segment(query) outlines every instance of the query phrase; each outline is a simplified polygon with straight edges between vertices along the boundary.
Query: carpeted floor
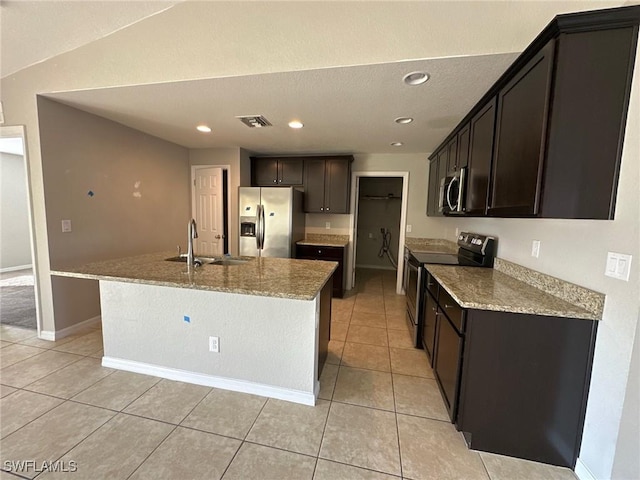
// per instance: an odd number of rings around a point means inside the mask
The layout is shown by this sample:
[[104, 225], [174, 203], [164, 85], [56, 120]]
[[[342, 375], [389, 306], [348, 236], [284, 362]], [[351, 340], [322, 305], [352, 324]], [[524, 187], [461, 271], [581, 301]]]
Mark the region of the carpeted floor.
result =
[[0, 286], [0, 323], [26, 328], [37, 329], [34, 287], [29, 285], [22, 285], [20, 286]]

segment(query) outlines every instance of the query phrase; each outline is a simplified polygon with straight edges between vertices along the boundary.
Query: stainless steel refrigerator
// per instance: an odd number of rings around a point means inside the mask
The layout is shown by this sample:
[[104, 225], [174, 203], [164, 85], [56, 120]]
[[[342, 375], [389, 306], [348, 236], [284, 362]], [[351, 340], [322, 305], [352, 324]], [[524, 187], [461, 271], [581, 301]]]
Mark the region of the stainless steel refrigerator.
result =
[[303, 192], [292, 187], [239, 187], [239, 213], [240, 217], [239, 248], [241, 256], [255, 256], [289, 258], [295, 257], [295, 243], [304, 238], [305, 216], [303, 209]]

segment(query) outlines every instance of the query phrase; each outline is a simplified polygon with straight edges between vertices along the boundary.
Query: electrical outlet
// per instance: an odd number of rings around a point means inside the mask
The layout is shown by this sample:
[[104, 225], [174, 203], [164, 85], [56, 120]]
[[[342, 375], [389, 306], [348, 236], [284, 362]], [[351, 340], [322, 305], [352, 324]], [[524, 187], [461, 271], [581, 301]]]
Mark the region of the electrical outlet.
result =
[[72, 232], [71, 220], [62, 220], [61, 225], [62, 223], [62, 231], [63, 233], [67, 233]]
[[407, 233], [411, 233], [412, 231], [412, 226], [411, 224], [407, 224], [406, 227], [406, 231]]
[[325, 222], [325, 227], [326, 229], [330, 229], [331, 227], [331, 223], [329, 222]]
[[460, 230], [461, 229], [457, 228], [455, 230], [455, 237], [457, 238], [459, 236]]
[[209, 350], [210, 352], [219, 353], [219, 337], [210, 336], [209, 339]]
[[531, 255], [533, 257], [537, 258], [539, 257], [540, 249], [541, 242], [537, 240], [533, 240], [532, 244]]
[[632, 255], [623, 254], [612, 252], [608, 252], [605, 273], [606, 276], [626, 281], [629, 281], [630, 267], [632, 259]]

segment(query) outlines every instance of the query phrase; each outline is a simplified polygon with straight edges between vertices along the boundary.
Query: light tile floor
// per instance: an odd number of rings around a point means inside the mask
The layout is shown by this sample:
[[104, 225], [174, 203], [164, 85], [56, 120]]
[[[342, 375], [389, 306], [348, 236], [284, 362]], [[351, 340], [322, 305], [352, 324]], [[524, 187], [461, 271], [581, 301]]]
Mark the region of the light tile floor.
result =
[[[0, 327], [0, 427], [1, 466], [8, 471], [12, 465], [21, 478], [69, 477], [73, 479], [283, 479], [348, 480], [352, 479], [507, 480], [576, 480], [572, 471], [566, 469], [468, 450], [461, 435], [448, 420], [442, 400], [424, 352], [413, 349], [404, 317], [405, 297], [395, 294], [395, 272], [363, 270], [357, 274], [358, 287], [344, 299], [333, 299], [332, 336], [328, 361], [322, 374], [320, 399], [315, 407], [165, 380], [101, 367], [99, 359], [102, 353], [100, 328], [90, 329], [54, 343], [36, 339], [35, 332], [4, 326]], [[16, 462], [31, 460], [41, 469], [43, 462], [61, 461], [57, 466], [78, 469], [74, 473], [34, 471], [33, 464], [20, 470]], [[0, 480], [18, 478], [12, 473], [0, 471]]]

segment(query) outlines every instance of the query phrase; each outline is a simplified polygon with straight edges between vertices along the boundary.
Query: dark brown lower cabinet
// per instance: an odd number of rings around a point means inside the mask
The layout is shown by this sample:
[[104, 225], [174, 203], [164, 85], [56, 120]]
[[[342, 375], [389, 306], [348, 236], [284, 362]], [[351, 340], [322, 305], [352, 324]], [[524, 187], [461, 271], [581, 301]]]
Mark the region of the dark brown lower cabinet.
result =
[[296, 259], [320, 260], [333, 261], [338, 262], [338, 268], [333, 272], [332, 291], [334, 297], [342, 298], [344, 294], [344, 276], [346, 261], [346, 249], [343, 247], [315, 245], [296, 245]]
[[330, 279], [325, 285], [321, 291], [320, 300], [319, 338], [318, 351], [318, 381], [321, 374], [328, 355], [328, 346], [330, 338], [331, 314], [332, 282]]
[[434, 367], [434, 346], [437, 322], [438, 320], [438, 306], [436, 301], [432, 294], [425, 290], [424, 294], [425, 304], [423, 311], [423, 323], [422, 327], [423, 337], [422, 341], [423, 347], [429, 359], [431, 366]]
[[580, 448], [598, 322], [583, 319], [563, 318], [513, 313], [467, 310], [459, 404], [455, 425], [463, 434], [470, 448], [556, 465], [574, 468]]

